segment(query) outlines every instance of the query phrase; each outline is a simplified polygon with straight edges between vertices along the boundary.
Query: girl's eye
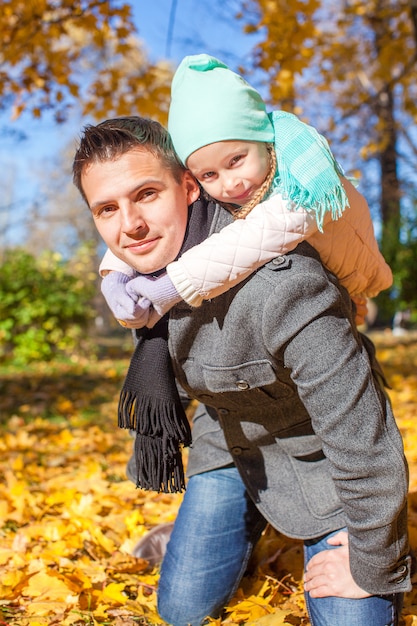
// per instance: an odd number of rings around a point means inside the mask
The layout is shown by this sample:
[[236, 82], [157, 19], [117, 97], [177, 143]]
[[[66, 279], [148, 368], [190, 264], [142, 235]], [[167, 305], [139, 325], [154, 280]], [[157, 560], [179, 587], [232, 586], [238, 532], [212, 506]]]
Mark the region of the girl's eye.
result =
[[205, 173], [201, 176], [201, 180], [205, 180], [206, 181], [212, 179], [215, 175], [216, 174], [212, 171], [210, 171]]
[[243, 157], [243, 155], [237, 155], [232, 158], [230, 163], [231, 165], [232, 166], [237, 164]]

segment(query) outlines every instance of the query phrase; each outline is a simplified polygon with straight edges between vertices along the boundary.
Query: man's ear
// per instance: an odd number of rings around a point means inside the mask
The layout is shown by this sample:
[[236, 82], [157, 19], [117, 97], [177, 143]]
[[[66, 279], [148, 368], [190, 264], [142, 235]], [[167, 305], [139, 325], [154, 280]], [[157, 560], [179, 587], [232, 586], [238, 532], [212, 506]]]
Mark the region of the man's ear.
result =
[[184, 174], [184, 182], [186, 187], [187, 193], [187, 199], [188, 205], [190, 205], [197, 200], [200, 194], [200, 188], [196, 180], [193, 176], [190, 171], [187, 170]]

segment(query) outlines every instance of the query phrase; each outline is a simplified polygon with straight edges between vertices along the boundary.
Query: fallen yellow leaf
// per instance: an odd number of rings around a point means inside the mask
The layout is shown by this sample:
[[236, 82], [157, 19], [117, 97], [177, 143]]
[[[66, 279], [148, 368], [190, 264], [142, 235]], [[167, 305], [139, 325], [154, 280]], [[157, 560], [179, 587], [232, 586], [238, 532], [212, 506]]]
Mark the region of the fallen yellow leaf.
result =
[[41, 571], [30, 577], [27, 587], [26, 585], [21, 594], [33, 598], [39, 597], [43, 600], [56, 600], [65, 601], [66, 596], [71, 596], [71, 591], [67, 585], [61, 580], [55, 576], [50, 576], [45, 572]]
[[122, 593], [125, 587], [124, 583], [111, 583], [106, 586], [103, 590], [101, 594], [101, 598], [103, 601], [110, 600], [115, 601], [118, 603], [122, 604], [126, 603], [127, 599], [126, 595]]

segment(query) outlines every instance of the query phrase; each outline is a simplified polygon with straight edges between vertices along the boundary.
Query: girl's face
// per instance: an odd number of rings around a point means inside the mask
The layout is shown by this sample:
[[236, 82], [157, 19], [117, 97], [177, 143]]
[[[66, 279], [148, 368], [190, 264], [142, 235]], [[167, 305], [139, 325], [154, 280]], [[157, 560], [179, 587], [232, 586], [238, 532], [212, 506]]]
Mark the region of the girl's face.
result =
[[268, 175], [270, 164], [267, 144], [262, 142], [240, 141], [233, 140], [213, 143], [203, 147], [191, 154], [187, 161], [187, 166], [192, 173], [209, 195], [220, 202], [235, 204], [241, 206], [247, 203], [262, 184]]

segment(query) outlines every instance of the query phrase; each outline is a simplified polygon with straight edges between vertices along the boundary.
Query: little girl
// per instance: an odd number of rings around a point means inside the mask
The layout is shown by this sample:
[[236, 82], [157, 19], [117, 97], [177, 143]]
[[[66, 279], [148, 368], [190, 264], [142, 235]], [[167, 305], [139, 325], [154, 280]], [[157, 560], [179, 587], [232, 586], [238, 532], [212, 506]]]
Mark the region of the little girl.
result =
[[292, 114], [281, 111], [268, 114], [260, 94], [222, 62], [206, 54], [184, 57], [173, 78], [168, 128], [178, 157], [197, 179], [206, 193], [230, 210], [237, 219], [225, 228], [186, 252], [176, 261], [167, 266], [167, 273], [158, 277], [136, 276], [135, 272], [108, 251], [101, 262], [102, 290], [110, 307], [123, 326], [139, 327], [148, 322], [148, 312], [133, 303], [151, 301], [158, 315], [163, 315], [182, 298], [194, 307], [228, 290], [274, 257], [289, 252], [305, 239], [318, 251], [325, 266], [336, 275], [359, 306], [365, 297], [373, 297], [392, 284], [392, 273], [379, 251], [367, 202], [343, 174], [323, 137]]

